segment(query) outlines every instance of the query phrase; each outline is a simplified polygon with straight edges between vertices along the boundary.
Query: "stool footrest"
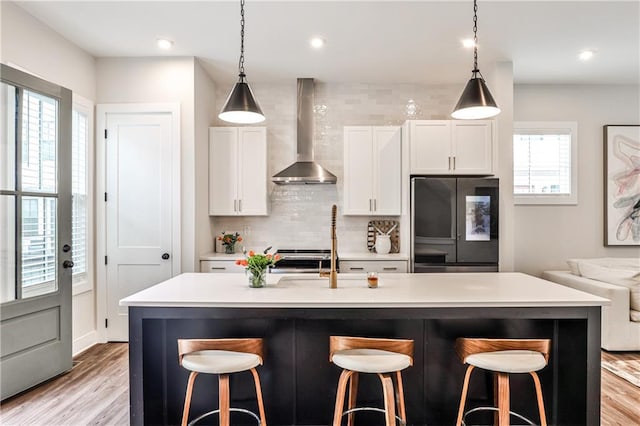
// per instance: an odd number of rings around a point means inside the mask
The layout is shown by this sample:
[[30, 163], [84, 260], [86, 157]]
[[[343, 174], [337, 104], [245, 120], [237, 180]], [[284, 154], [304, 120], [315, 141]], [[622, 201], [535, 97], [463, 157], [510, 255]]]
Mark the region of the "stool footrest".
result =
[[[342, 416], [352, 413], [362, 411], [374, 411], [382, 413], [386, 413], [385, 409], [374, 407], [356, 407], [343, 412]], [[406, 426], [406, 423], [400, 417], [396, 415], [395, 417], [400, 424], [402, 426]]]
[[[467, 426], [466, 419], [467, 415], [480, 411], [492, 411], [499, 412], [498, 408], [494, 407], [477, 407], [472, 409], [465, 412], [462, 421], [462, 425]], [[536, 424], [530, 420], [519, 414], [512, 411], [509, 411], [510, 416], [513, 416], [519, 419], [525, 421], [529, 425], [535, 426]]]
[[[257, 415], [253, 412], [249, 410], [238, 408], [229, 408], [230, 413], [231, 412], [239, 412], [250, 415], [251, 416], [255, 418], [259, 426], [261, 423], [261, 421], [258, 415]], [[221, 411], [218, 409], [206, 413], [201, 415], [187, 424], [190, 426], [193, 425], [200, 420], [206, 417], [215, 414], [217, 414]]]

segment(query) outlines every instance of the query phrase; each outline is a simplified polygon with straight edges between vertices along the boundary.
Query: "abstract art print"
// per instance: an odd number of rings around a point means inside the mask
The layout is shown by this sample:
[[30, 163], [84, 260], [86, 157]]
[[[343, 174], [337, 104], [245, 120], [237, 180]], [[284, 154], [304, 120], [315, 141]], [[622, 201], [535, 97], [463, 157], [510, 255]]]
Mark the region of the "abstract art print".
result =
[[640, 245], [640, 125], [604, 125], [604, 213], [604, 246], [633, 246]]

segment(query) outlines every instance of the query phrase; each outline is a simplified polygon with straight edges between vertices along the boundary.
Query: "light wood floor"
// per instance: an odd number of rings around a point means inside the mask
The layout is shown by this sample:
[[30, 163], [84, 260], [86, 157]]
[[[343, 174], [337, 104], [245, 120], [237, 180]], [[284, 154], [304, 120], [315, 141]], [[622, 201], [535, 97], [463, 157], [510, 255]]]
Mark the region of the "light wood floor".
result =
[[[0, 406], [0, 424], [5, 425], [128, 425], [128, 358], [127, 343], [108, 343], [94, 346], [76, 358], [72, 371], [29, 391], [4, 401]], [[640, 425], [640, 389], [626, 381], [603, 369], [602, 374], [602, 426], [627, 426]], [[640, 361], [640, 352], [612, 353], [602, 351], [602, 360], [636, 359]]]

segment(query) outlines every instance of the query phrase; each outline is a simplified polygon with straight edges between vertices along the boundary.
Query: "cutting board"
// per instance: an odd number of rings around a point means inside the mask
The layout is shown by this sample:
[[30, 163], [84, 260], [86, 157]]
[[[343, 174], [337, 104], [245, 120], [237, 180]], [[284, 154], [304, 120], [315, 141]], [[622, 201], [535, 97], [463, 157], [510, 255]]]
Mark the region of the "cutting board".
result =
[[375, 245], [377, 232], [376, 227], [381, 231], [385, 233], [395, 225], [397, 225], [394, 230], [390, 234], [391, 248], [390, 253], [399, 253], [400, 249], [399, 238], [399, 222], [396, 220], [374, 220], [368, 222], [367, 235], [367, 247], [370, 252], [375, 252]]

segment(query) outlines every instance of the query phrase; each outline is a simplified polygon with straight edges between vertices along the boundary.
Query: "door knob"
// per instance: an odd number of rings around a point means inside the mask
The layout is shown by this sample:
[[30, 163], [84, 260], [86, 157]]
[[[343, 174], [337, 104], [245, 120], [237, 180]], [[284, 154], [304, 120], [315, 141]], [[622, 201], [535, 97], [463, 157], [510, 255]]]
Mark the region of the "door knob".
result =
[[70, 260], [65, 260], [62, 265], [64, 269], [65, 268], [73, 268], [74, 264], [74, 262]]
[[161, 254], [163, 255], [161, 256], [163, 260], [168, 260], [170, 257], [171, 256], [167, 253], [163, 253], [165, 254]]

